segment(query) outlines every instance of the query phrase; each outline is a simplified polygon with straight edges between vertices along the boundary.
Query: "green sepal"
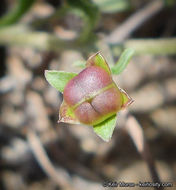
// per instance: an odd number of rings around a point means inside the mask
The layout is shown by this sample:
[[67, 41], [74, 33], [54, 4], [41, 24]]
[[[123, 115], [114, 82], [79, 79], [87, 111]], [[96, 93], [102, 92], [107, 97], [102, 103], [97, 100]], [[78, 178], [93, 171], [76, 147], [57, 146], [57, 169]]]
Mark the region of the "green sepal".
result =
[[93, 55], [87, 60], [86, 67], [93, 66], [98, 66], [102, 68], [110, 74], [111, 74], [111, 71], [105, 59], [100, 53], [101, 52], [97, 52], [97, 53]]
[[80, 124], [80, 123], [75, 116], [74, 112], [73, 112], [69, 106], [64, 102], [66, 101], [63, 101], [60, 107], [59, 114], [59, 118], [58, 123], [62, 122], [72, 124]]
[[134, 102], [134, 101], [124, 90], [119, 87], [118, 87], [121, 93], [122, 99], [122, 106], [121, 107], [122, 109], [127, 107]]
[[123, 71], [127, 66], [129, 62], [134, 54], [134, 50], [130, 48], [128, 48], [124, 50], [120, 57], [118, 61], [111, 69], [112, 73], [117, 75], [123, 72]]
[[114, 115], [113, 116], [98, 124], [94, 126], [93, 127], [95, 133], [105, 141], [108, 142], [111, 138], [116, 125], [117, 117], [118, 116]]
[[50, 83], [49, 84], [55, 88], [59, 91], [63, 93], [64, 88], [69, 81], [76, 76], [78, 75], [75, 73], [68, 72], [62, 71], [49, 70], [45, 70], [45, 76], [46, 80]]

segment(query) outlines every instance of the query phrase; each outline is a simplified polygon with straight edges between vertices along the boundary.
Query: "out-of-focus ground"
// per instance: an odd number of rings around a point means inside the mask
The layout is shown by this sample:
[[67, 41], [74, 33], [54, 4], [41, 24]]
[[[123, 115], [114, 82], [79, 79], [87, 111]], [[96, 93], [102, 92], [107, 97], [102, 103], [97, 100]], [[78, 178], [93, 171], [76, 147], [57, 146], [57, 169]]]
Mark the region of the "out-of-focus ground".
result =
[[[104, 142], [95, 134], [90, 126], [61, 124], [57, 123], [59, 111], [59, 107], [62, 101], [62, 95], [47, 83], [44, 76], [44, 70], [49, 69], [79, 72], [81, 69], [71, 64], [77, 61], [85, 61], [95, 50], [89, 50], [83, 52], [73, 48], [55, 52], [53, 51], [41, 51], [35, 48], [27, 47], [1, 45], [0, 48], [0, 190], [46, 190], [67, 189], [67, 184], [68, 183], [72, 189], [81, 190], [93, 190], [108, 189], [102, 186], [103, 182], [108, 180], [112, 181], [137, 182], [141, 181], [145, 182], [152, 181], [151, 175], [145, 163], [141, 158], [127, 132], [121, 124], [121, 117], [119, 113], [117, 126], [110, 142]], [[162, 182], [176, 182], [176, 59], [175, 55], [153, 55], [145, 54], [135, 55], [126, 69], [122, 74], [114, 77], [114, 79], [118, 85], [127, 91], [130, 96], [134, 99], [134, 103], [129, 107], [130, 112], [134, 115], [141, 125], [150, 148], [156, 163], [156, 167]], [[169, 6], [165, 6], [158, 12], [140, 26], [131, 34], [129, 38], [155, 38], [174, 37], [176, 34], [176, 3]], [[136, 1], [132, 1], [133, 8], [120, 11], [115, 10], [108, 12], [101, 10], [99, 20], [94, 29], [94, 33], [99, 39], [111, 33], [117, 26], [121, 24], [134, 13], [147, 5], [150, 1]], [[53, 33], [62, 38], [71, 38], [75, 35], [79, 35], [79, 31], [82, 24], [80, 18], [71, 13], [65, 15], [62, 19], [57, 19], [46, 21], [38, 31], [46, 31], [49, 33]], [[33, 137], [28, 134], [32, 128], [35, 132], [40, 142], [43, 146], [50, 160], [64, 184], [60, 186], [50, 177], [46, 174], [33, 153], [30, 142]], [[41, 0], [36, 2], [28, 12], [22, 18], [18, 23], [30, 25], [34, 20], [46, 18], [62, 5], [62, 1], [43, 1]], [[16, 1], [2, 1], [6, 7], [1, 7], [2, 16], [8, 9], [13, 8]], [[115, 62], [118, 58], [113, 51], [109, 50]], [[105, 51], [105, 57], [110, 60], [109, 53]], [[146, 189], [136, 187], [128, 189]], [[125, 189], [123, 188], [111, 188], [114, 189]], [[41, 151], [36, 146], [37, 151]], [[35, 141], [33, 141], [35, 148]]]

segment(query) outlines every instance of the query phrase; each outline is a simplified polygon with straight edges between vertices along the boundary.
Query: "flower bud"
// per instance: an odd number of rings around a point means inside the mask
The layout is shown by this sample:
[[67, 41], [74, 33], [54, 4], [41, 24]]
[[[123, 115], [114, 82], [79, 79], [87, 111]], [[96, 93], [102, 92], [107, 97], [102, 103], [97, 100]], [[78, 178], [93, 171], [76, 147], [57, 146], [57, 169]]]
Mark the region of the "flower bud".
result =
[[82, 123], [88, 125], [95, 125], [99, 123], [116, 114], [117, 112], [128, 104], [132, 102], [131, 98], [122, 90], [119, 88], [117, 86], [112, 79], [111, 72], [104, 58], [98, 53], [88, 59], [87, 63], [87, 67], [76, 76], [68, 82], [64, 89], [63, 96], [64, 100], [61, 106], [60, 111], [60, 121], [71, 123]]

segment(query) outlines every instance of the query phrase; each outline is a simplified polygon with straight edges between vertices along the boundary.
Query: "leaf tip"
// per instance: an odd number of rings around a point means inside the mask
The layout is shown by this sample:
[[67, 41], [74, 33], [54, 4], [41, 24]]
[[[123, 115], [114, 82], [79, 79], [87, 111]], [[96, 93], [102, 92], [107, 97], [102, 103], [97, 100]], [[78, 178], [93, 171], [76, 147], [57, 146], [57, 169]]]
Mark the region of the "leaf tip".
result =
[[127, 107], [133, 103], [134, 101], [123, 89], [119, 88], [120, 89], [123, 101], [121, 108], [123, 109]]
[[130, 97], [128, 101], [124, 104], [123, 103], [122, 109], [127, 107], [133, 103], [135, 101]]
[[49, 70], [45, 70], [44, 73], [45, 78], [47, 79], [47, 76], [49, 72]]
[[111, 138], [105, 139], [101, 138], [106, 142], [109, 142], [112, 137]]
[[86, 67], [93, 65], [94, 65], [94, 60], [96, 56], [100, 54], [101, 56], [100, 51], [96, 52], [98, 53], [95, 53], [89, 57], [86, 63]]
[[110, 140], [112, 137], [113, 132], [116, 126], [117, 116], [118, 115], [113, 115], [113, 116], [104, 121], [99, 124], [93, 126], [93, 129], [96, 134], [103, 140], [107, 142], [110, 141]]
[[106, 60], [103, 56], [99, 50], [98, 52], [89, 57], [86, 63], [86, 67], [93, 66], [98, 66], [102, 68], [110, 74], [111, 74], [111, 71], [108, 64], [107, 64]]
[[59, 116], [59, 118], [57, 122], [57, 123], [61, 123], [61, 122], [65, 123], [65, 122], [64, 118], [63, 118]]

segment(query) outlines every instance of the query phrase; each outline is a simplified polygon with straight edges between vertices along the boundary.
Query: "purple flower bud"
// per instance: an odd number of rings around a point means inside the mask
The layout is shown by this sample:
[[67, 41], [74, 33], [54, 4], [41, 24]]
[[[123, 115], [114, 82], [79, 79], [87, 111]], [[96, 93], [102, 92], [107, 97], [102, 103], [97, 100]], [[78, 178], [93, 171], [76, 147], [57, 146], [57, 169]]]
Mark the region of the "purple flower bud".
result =
[[112, 79], [111, 73], [109, 68], [104, 58], [98, 53], [88, 59], [87, 63], [87, 67], [76, 76], [68, 82], [64, 89], [63, 95], [64, 101], [60, 109], [60, 121], [70, 123], [81, 123], [89, 125], [95, 125], [116, 114], [120, 110], [128, 105], [133, 102], [131, 99], [123, 90], [119, 89]]

